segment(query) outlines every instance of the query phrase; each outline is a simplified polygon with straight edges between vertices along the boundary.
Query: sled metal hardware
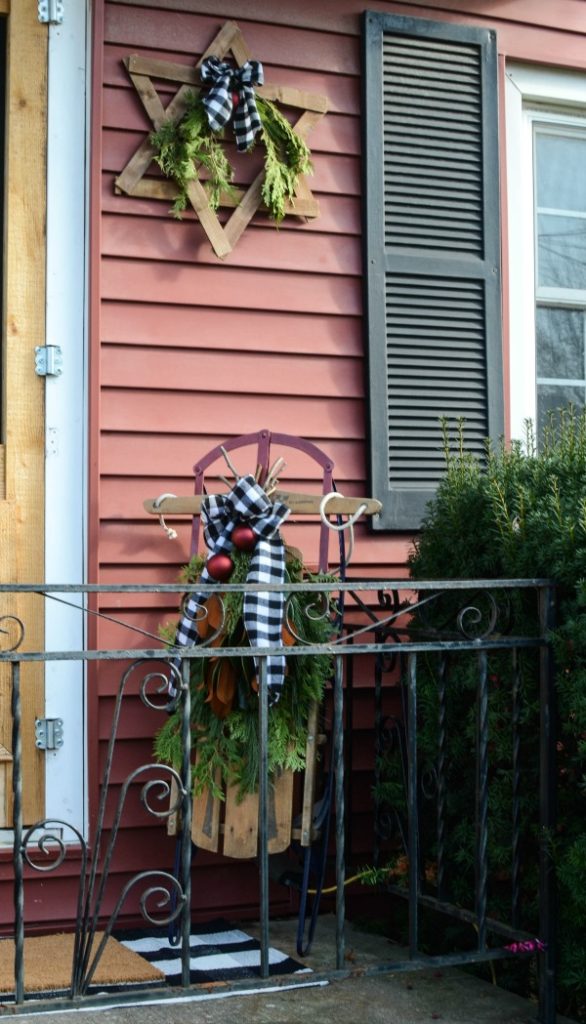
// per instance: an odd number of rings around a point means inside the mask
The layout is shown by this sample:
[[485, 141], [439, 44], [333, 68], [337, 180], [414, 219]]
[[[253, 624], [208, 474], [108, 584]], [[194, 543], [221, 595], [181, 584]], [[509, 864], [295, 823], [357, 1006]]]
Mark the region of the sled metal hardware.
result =
[[38, 19], [40, 23], [57, 24], [62, 24], [64, 17], [64, 4], [63, 0], [38, 0]]
[[43, 719], [35, 719], [35, 744], [38, 749], [51, 750], [56, 750], [63, 746], [64, 741], [63, 732], [63, 720], [60, 718], [45, 718]]
[[61, 375], [63, 366], [63, 356], [61, 347], [57, 345], [46, 345], [35, 347], [35, 371], [38, 376], [57, 376]]

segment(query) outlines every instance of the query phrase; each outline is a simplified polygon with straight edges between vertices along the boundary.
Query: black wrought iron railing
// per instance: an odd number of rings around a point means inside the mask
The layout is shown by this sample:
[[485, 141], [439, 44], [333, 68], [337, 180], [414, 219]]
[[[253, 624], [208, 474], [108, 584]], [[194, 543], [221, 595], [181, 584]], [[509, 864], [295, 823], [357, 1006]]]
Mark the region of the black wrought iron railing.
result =
[[[279, 654], [290, 659], [326, 655], [331, 659], [331, 767], [335, 829], [330, 849], [336, 896], [336, 941], [329, 978], [353, 973], [345, 954], [346, 882], [353, 819], [346, 817], [345, 771], [353, 771], [347, 757], [353, 677], [358, 663], [372, 678], [372, 747], [375, 752], [372, 869], [384, 891], [401, 897], [408, 905], [408, 957], [359, 970], [389, 971], [480, 962], [519, 956], [536, 956], [539, 968], [539, 1015], [544, 1024], [555, 1021], [555, 947], [553, 862], [551, 852], [555, 807], [554, 677], [550, 633], [554, 623], [554, 585], [544, 580], [432, 581], [354, 579], [343, 582], [310, 582], [277, 587], [222, 584], [221, 594], [212, 585], [0, 586], [5, 607], [11, 593], [30, 592], [78, 606], [88, 600], [104, 602], [106, 595], [198, 593], [202, 602], [196, 616], [207, 617], [205, 600], [213, 592], [223, 609], [223, 595], [275, 589], [285, 592], [287, 602], [296, 594], [311, 595], [305, 613], [330, 622], [327, 642], [308, 645], [298, 621], [292, 629], [295, 642], [272, 648], [217, 645], [225, 625], [224, 608], [215, 626], [197, 646], [99, 650], [28, 651], [22, 646], [26, 624], [7, 614], [0, 623], [6, 641], [0, 660], [9, 676], [12, 739], [11, 805], [13, 920], [3, 931], [14, 943], [14, 989], [0, 999], [10, 1014], [31, 1008], [24, 967], [25, 932], [34, 922], [26, 911], [26, 891], [35, 872], [57, 872], [73, 846], [81, 853], [71, 977], [67, 992], [49, 1000], [34, 996], [37, 1009], [101, 999], [90, 988], [107, 941], [124, 914], [129, 895], [140, 892], [139, 907], [147, 923], [176, 924], [180, 941], [182, 987], [190, 987], [189, 940], [191, 917], [197, 901], [191, 834], [194, 739], [190, 683], [194, 664], [209, 659], [254, 659], [258, 684], [258, 839], [260, 950], [259, 984], [268, 983], [270, 922], [269, 861], [271, 779], [268, 770], [269, 701], [266, 659]], [[77, 825], [47, 818], [24, 827], [23, 796], [21, 666], [33, 662], [71, 662], [121, 665], [96, 811], [86, 836]], [[111, 910], [104, 897], [131, 787], [140, 783], [145, 810], [163, 825], [172, 814], [181, 816], [180, 871], [142, 870], [125, 882]], [[181, 766], [139, 764], [123, 780], [111, 815], [112, 770], [129, 683], [138, 679], [141, 703], [148, 708], [179, 712]], [[507, 694], [504, 704], [510, 738], [510, 764], [496, 766], [510, 781], [510, 865], [506, 872], [506, 909], [492, 914], [491, 791], [496, 770], [492, 760], [493, 728], [503, 729], [503, 708], [496, 724], [491, 718], [492, 693], [496, 685]], [[464, 869], [453, 861], [455, 824], [451, 816], [451, 749], [458, 736], [459, 704], [476, 723], [468, 737], [473, 796], [469, 824], [472, 836], [469, 905], [463, 904], [461, 888], [453, 884]], [[476, 940], [462, 949], [431, 949], [420, 933], [421, 916], [432, 913], [472, 926]], [[533, 840], [539, 867], [531, 900], [539, 915], [528, 931], [523, 911], [530, 876], [524, 872], [524, 858], [533, 856]], [[385, 765], [389, 751], [395, 755], [395, 802], [385, 794]], [[391, 686], [404, 711], [389, 718], [382, 705]], [[523, 803], [526, 785], [539, 795], [534, 803]], [[402, 862], [402, 874], [382, 863], [388, 859]], [[124, 993], [107, 999], [124, 1003]]]

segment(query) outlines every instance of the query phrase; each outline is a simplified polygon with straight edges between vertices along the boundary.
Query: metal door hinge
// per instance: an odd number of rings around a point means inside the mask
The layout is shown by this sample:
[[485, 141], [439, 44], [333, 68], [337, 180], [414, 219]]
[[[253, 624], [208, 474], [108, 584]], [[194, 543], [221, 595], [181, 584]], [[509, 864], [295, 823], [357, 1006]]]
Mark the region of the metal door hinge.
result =
[[52, 719], [47, 718], [43, 719], [35, 719], [35, 743], [37, 748], [47, 750], [52, 750], [59, 749], [64, 744], [63, 731], [63, 720], [59, 718]]
[[64, 13], [64, 4], [63, 0], [38, 0], [38, 19], [40, 23], [59, 24], [63, 23]]
[[61, 347], [56, 345], [46, 345], [35, 347], [35, 371], [38, 376], [58, 376], [62, 374], [63, 360], [63, 356]]

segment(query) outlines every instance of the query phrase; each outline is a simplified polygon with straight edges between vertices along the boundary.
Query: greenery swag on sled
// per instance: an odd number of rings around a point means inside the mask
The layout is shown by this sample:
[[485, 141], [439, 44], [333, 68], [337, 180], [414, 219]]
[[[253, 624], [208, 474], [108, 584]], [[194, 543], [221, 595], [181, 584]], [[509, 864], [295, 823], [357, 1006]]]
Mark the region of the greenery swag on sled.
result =
[[[239, 800], [257, 790], [259, 769], [258, 708], [256, 672], [253, 657], [191, 659], [192, 739], [196, 757], [192, 777], [195, 798], [207, 791], [222, 801], [227, 788], [236, 786]], [[269, 772], [272, 777], [282, 772], [299, 772], [304, 769], [309, 715], [314, 704], [321, 702], [326, 682], [332, 675], [332, 658], [328, 655], [311, 653], [308, 649], [308, 655], [289, 658], [284, 686], [279, 701], [270, 708], [268, 753]], [[316, 609], [316, 593], [294, 592], [287, 603], [287, 621], [282, 634], [283, 645], [293, 645], [299, 636], [308, 645], [327, 643], [334, 629], [328, 605]], [[243, 619], [244, 593], [222, 593], [220, 589], [206, 602], [207, 614], [197, 626], [203, 642], [219, 628], [224, 613], [224, 628], [211, 644], [220, 648], [249, 646]], [[156, 736], [155, 753], [158, 759], [179, 769], [181, 762], [181, 711], [176, 709]], [[286, 583], [333, 581], [333, 576], [307, 574], [297, 551], [287, 547]], [[245, 551], [234, 551], [231, 583], [245, 583], [251, 556]], [[197, 583], [205, 561], [199, 555], [193, 557], [180, 574], [184, 583]], [[175, 623], [161, 629], [162, 636], [172, 644], [175, 636]]]

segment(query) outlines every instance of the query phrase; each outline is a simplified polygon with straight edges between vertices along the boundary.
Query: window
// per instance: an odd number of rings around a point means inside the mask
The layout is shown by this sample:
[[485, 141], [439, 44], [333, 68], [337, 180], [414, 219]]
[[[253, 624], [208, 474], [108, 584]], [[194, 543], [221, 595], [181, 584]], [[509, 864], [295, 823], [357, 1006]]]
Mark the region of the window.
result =
[[374, 528], [415, 530], [445, 468], [440, 418], [464, 419], [468, 448], [482, 457], [486, 436], [498, 437], [503, 432], [503, 405], [499, 240], [497, 73], [495, 33], [486, 30], [366, 12], [364, 22], [364, 134], [365, 258], [372, 492], [384, 504]]
[[579, 133], [571, 128], [536, 122], [534, 126], [534, 157], [535, 179], [534, 197], [536, 234], [536, 380], [537, 434], [541, 437], [549, 411], [571, 404], [581, 408], [585, 406], [586, 387], [585, 338], [586, 272], [586, 133]]
[[551, 411], [572, 404], [578, 408], [586, 407], [586, 175], [586, 75], [516, 66], [507, 68], [507, 148], [510, 272], [511, 434], [522, 439], [526, 418], [535, 422], [538, 442]]

